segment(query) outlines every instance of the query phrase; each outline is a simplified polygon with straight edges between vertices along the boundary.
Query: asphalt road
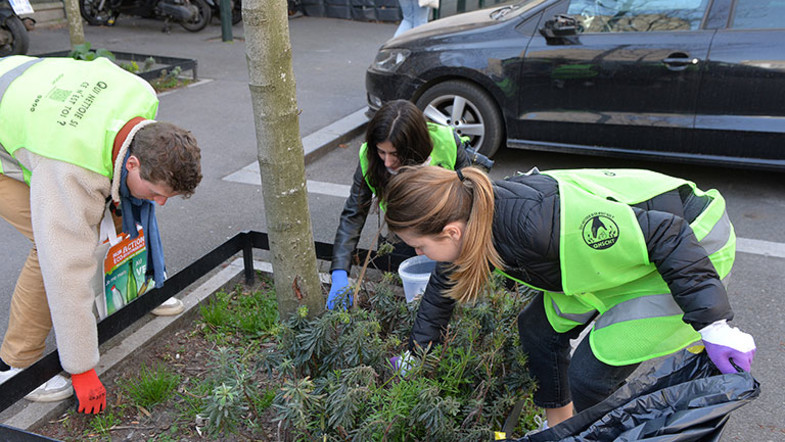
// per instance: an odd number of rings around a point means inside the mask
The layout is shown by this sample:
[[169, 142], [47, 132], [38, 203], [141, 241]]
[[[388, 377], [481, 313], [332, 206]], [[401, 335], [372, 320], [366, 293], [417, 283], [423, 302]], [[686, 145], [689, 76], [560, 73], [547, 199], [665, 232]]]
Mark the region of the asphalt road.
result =
[[[162, 96], [159, 118], [192, 129], [203, 148], [205, 180], [191, 200], [174, 199], [158, 211], [169, 272], [178, 271], [241, 230], [265, 230], [264, 211], [259, 184], [226, 180], [231, 174], [256, 160], [256, 143], [247, 85], [244, 46], [239, 38], [233, 45], [221, 42], [217, 22], [201, 33], [191, 34], [174, 27], [171, 34], [160, 34], [161, 23], [147, 20], [122, 20], [115, 28], [85, 28], [92, 45], [116, 50], [198, 58], [200, 77], [212, 81]], [[785, 218], [785, 182], [781, 174], [604, 159], [579, 156], [505, 150], [496, 157], [497, 165], [491, 175], [496, 179], [536, 166], [541, 169], [597, 167], [641, 167], [691, 179], [704, 189], [717, 188], [726, 196], [730, 216], [739, 238], [739, 249], [729, 294], [736, 313], [735, 325], [755, 336], [758, 348], [753, 373], [764, 388], [761, 397], [732, 415], [723, 440], [746, 441], [785, 441], [785, 425], [782, 372], [785, 361], [785, 309], [780, 299], [785, 271], [785, 234], [781, 220]], [[290, 21], [302, 134], [307, 135], [365, 106], [364, 72], [379, 45], [393, 34], [395, 25], [306, 17]], [[307, 177], [314, 185], [309, 200], [315, 240], [331, 242], [355, 164], [360, 140], [355, 140], [307, 166]], [[23, 238], [5, 223], [0, 223], [4, 256], [0, 264], [0, 307], [6, 305], [28, 247]], [[67, 32], [35, 30], [32, 36], [31, 53], [65, 49]], [[370, 216], [361, 244], [365, 248], [375, 231], [376, 217]], [[0, 328], [5, 329], [6, 315], [0, 315]], [[234, 26], [235, 36], [242, 35], [242, 26]]]

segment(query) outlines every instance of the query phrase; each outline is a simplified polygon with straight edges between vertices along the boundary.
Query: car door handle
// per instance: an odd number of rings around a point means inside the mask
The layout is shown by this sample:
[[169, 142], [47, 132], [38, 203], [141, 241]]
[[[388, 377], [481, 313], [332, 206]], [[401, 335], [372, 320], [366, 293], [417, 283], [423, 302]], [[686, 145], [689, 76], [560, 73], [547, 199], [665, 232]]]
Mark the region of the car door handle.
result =
[[688, 55], [690, 54], [682, 53], [672, 53], [661, 61], [667, 65], [668, 69], [676, 71], [681, 71], [686, 69], [691, 65], [696, 65], [701, 61], [697, 58], [693, 58]]
[[697, 58], [691, 58], [693, 59], [685, 58], [675, 58], [677, 57], [671, 58], [670, 57], [662, 60], [665, 64], [698, 64], [700, 60]]

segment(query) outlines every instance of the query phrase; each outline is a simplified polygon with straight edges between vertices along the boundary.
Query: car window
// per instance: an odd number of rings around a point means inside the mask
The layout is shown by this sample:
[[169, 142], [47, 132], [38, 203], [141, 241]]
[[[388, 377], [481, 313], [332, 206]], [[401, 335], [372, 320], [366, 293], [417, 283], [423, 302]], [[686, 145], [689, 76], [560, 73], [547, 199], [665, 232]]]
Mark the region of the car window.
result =
[[785, 17], [785, 0], [737, 0], [735, 9], [732, 21], [731, 28], [738, 29], [760, 29], [785, 28], [783, 21]]
[[608, 32], [642, 32], [665, 31], [687, 31], [699, 29], [707, 8], [709, 0], [571, 0], [568, 9], [568, 14], [577, 19], [579, 26], [579, 32], [587, 33]]

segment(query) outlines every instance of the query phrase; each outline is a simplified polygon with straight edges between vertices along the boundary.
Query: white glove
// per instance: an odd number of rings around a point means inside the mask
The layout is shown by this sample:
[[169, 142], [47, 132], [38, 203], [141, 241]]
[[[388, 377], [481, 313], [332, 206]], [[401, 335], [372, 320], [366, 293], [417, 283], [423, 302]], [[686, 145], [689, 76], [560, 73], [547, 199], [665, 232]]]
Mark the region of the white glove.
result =
[[721, 372], [725, 374], [738, 372], [731, 363], [731, 360], [740, 368], [746, 371], [750, 371], [751, 365], [756, 349], [753, 337], [750, 335], [741, 331], [737, 328], [729, 326], [726, 320], [719, 320], [699, 331], [706, 349], [708, 356]]

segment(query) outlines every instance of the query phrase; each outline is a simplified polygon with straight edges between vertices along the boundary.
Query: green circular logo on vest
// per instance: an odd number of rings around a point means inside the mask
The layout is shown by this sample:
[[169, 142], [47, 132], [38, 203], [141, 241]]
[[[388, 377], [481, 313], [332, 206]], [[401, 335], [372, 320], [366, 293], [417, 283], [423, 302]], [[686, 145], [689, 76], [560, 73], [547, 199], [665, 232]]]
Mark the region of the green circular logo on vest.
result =
[[596, 250], [606, 249], [612, 246], [617, 242], [619, 235], [619, 229], [617, 225], [610, 214], [604, 213], [593, 213], [585, 218], [581, 227], [583, 239], [587, 245]]

